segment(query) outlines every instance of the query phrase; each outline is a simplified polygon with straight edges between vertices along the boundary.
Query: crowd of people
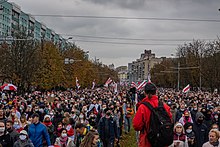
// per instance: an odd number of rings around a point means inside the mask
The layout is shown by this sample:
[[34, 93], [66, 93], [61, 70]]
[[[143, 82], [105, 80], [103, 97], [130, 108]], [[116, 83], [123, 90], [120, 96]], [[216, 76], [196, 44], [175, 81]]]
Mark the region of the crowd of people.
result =
[[39, 92], [27, 93], [23, 95], [17, 95], [13, 92], [1, 92], [0, 105], [0, 147], [42, 147], [46, 146], [67, 147], [112, 147], [115, 145], [120, 146], [120, 141], [123, 133], [129, 133], [131, 126], [131, 119], [134, 112], [129, 93], [125, 90], [123, 90], [117, 94], [106, 88], [98, 88], [95, 90], [90, 90], [86, 89], [75, 91], [73, 90], [61, 91]]
[[173, 133], [173, 142], [169, 147], [220, 147], [219, 140], [220, 136], [219, 132], [220, 120], [220, 96], [216, 93], [198, 91], [185, 93], [171, 89], [156, 89], [153, 93], [148, 91], [139, 92], [136, 94], [134, 88], [121, 90], [119, 93], [115, 93], [107, 88], [98, 88], [94, 90], [86, 89], [76, 91], [72, 90], [62, 91], [38, 92], [26, 93], [23, 95], [17, 95], [13, 92], [1, 92], [0, 107], [0, 147], [42, 147], [46, 146], [69, 147], [107, 147], [120, 146], [120, 141], [123, 133], [126, 134], [130, 133], [133, 115], [135, 110], [137, 111], [133, 120], [133, 126], [136, 131], [139, 131], [139, 147], [151, 147], [150, 143], [146, 139], [149, 127], [150, 110], [143, 106], [141, 106], [143, 101], [149, 101], [153, 106], [157, 107], [158, 100], [163, 100], [165, 108], [174, 124]]
[[[145, 107], [142, 103], [144, 102], [148, 102], [154, 107], [158, 107], [158, 101], [164, 101], [164, 107], [167, 113], [174, 125], [173, 130], [173, 143], [168, 147], [220, 147], [220, 136], [219, 132], [220, 120], [220, 107], [219, 105], [220, 101], [220, 97], [217, 91], [213, 92], [192, 91], [185, 93], [171, 89], [157, 89], [153, 83], [150, 87], [145, 86], [145, 95], [140, 98], [138, 105], [138, 109], [133, 120], [133, 126], [136, 131], [140, 131], [139, 143], [139, 147], [146, 147], [151, 146], [151, 144], [148, 131], [150, 127], [150, 114], [152, 113], [149, 108]], [[146, 127], [148, 129], [142, 129]]]

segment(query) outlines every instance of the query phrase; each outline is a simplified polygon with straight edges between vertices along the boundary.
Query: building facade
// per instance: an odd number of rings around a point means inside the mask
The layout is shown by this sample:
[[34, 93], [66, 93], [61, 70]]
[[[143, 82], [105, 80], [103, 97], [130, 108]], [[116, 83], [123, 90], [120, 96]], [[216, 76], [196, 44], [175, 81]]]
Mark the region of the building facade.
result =
[[137, 82], [141, 81], [146, 80], [149, 78], [150, 78], [150, 72], [151, 68], [153, 68], [155, 64], [161, 63], [160, 62], [164, 59], [162, 58], [156, 58], [154, 53], [151, 52], [151, 50], [145, 50], [144, 53], [142, 53], [140, 58], [135, 61], [131, 62], [133, 63], [128, 63], [128, 79], [129, 83], [133, 82]]
[[128, 70], [127, 66], [120, 66], [116, 68], [117, 74], [118, 72], [118, 77], [120, 81], [120, 83], [125, 83], [126, 82], [127, 84], [128, 80]]
[[32, 15], [26, 13], [21, 10], [21, 7], [14, 3], [6, 2], [7, 1], [0, 3], [0, 42], [6, 40], [8, 39], [6, 38], [12, 38], [16, 39], [15, 36], [16, 32], [19, 31], [25, 32], [28, 36], [29, 37], [34, 39], [35, 40], [41, 41], [42, 39], [47, 41], [51, 41], [55, 44], [59, 45], [61, 48], [64, 47], [67, 42], [68, 41], [58, 34], [57, 34], [51, 29], [41, 22], [37, 21]]

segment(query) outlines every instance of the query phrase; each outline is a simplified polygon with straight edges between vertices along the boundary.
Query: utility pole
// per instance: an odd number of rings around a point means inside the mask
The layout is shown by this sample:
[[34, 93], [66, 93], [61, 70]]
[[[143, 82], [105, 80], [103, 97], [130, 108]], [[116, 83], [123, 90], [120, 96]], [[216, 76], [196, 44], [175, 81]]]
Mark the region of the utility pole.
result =
[[177, 88], [179, 92], [180, 84], [180, 62], [178, 62], [178, 69], [177, 67], [178, 71], [178, 79]]

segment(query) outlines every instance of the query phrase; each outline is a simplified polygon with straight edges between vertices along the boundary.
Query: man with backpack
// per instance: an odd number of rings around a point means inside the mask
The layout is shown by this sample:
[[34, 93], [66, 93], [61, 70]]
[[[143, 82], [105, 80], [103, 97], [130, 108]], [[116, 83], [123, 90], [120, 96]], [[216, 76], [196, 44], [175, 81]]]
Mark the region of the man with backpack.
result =
[[157, 88], [156, 87], [153, 83], [150, 82], [145, 85], [145, 89], [144, 89], [146, 96], [140, 103], [140, 104], [133, 120], [133, 126], [136, 131], [140, 131], [139, 142], [139, 147], [161, 147], [168, 146], [172, 144], [173, 138], [173, 131], [172, 114], [171, 114], [169, 106], [158, 100], [158, 96], [157, 98], [156, 93]]

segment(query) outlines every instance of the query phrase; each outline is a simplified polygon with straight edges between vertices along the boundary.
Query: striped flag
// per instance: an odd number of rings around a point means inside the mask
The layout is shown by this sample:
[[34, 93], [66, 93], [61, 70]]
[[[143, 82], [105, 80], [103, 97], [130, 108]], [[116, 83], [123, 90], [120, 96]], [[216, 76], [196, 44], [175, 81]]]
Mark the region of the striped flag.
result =
[[141, 90], [147, 83], [147, 80], [142, 81], [137, 87], [137, 90]]
[[137, 86], [135, 82], [131, 82], [131, 87], [133, 87], [137, 88]]
[[92, 89], [94, 89], [96, 84], [95, 82], [95, 78], [92, 83]]
[[107, 87], [108, 87], [108, 86], [112, 81], [113, 80], [109, 77], [105, 83], [105, 85], [103, 86]]
[[184, 93], [186, 93], [190, 91], [190, 85], [189, 84], [181, 91]]
[[76, 86], [78, 90], [80, 87], [79, 81], [77, 77], [76, 78]]

